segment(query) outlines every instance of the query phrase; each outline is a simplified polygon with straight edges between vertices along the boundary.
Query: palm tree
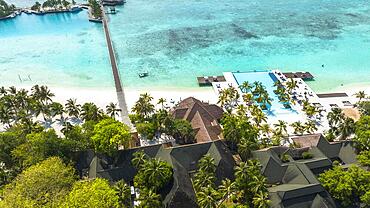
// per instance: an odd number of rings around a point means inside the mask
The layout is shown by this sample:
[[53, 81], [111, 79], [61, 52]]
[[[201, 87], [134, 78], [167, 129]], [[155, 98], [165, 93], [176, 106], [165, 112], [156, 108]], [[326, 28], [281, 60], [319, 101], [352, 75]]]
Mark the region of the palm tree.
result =
[[287, 89], [289, 93], [291, 93], [293, 89], [294, 90], [297, 86], [297, 81], [291, 78], [290, 79], [286, 84]]
[[262, 109], [267, 109], [268, 104], [270, 107], [273, 100], [274, 99], [270, 98], [268, 93], [266, 92], [262, 94], [262, 103], [261, 101], [262, 105]]
[[17, 93], [17, 89], [13, 86], [11, 86], [10, 88], [9, 86], [8, 92], [13, 95], [15, 95]]
[[301, 121], [295, 121], [297, 122], [293, 122], [293, 123], [289, 125], [294, 128], [294, 134], [297, 134], [302, 135], [304, 131], [304, 128]]
[[269, 124], [262, 124], [260, 128], [261, 133], [265, 136], [269, 137], [269, 136], [272, 131]]
[[110, 103], [106, 106], [106, 112], [110, 117], [114, 118], [115, 116], [119, 116], [119, 113], [117, 112], [121, 112], [121, 108], [120, 110], [115, 103], [112, 102]]
[[254, 175], [252, 178], [252, 182], [251, 180], [250, 185], [252, 188], [252, 192], [255, 193], [259, 193], [260, 191], [267, 192], [267, 190], [266, 186], [267, 180], [264, 176], [260, 175]]
[[139, 170], [145, 163], [148, 159], [148, 156], [142, 151], [138, 151], [133, 154], [133, 156], [134, 156], [132, 160], [131, 161], [134, 167]]
[[36, 85], [31, 89], [32, 91], [32, 95], [34, 98], [34, 99], [38, 100], [41, 104], [46, 105], [53, 100], [51, 99], [54, 95], [48, 88], [47, 86], [40, 86]]
[[229, 112], [230, 112], [237, 106], [240, 95], [237, 90], [233, 87], [229, 87], [220, 91], [219, 94], [218, 103]]
[[226, 179], [222, 181], [221, 185], [220, 185], [218, 190], [222, 196], [222, 200], [219, 204], [221, 205], [226, 199], [227, 204], [234, 195], [236, 191], [235, 183], [230, 180], [231, 179], [226, 178]]
[[157, 104], [161, 105], [161, 108], [164, 109], [164, 106], [166, 102], [166, 99], [165, 98], [161, 98], [159, 99]]
[[276, 124], [274, 124], [274, 126], [277, 132], [279, 132], [284, 135], [285, 134], [287, 134], [287, 122], [286, 122], [282, 120], [278, 120], [278, 123]]
[[[234, 174], [237, 179], [241, 179], [241, 182], [246, 180], [248, 177], [249, 170], [248, 165], [246, 162], [240, 162], [240, 164], [239, 165], [235, 167], [235, 171]], [[239, 186], [241, 185], [244, 186], [247, 184], [237, 184]]]
[[244, 81], [239, 87], [242, 92], [245, 93], [249, 92], [251, 90], [252, 86], [248, 81]]
[[122, 180], [121, 180], [117, 182], [113, 187], [116, 192], [117, 196], [118, 196], [119, 200], [120, 207], [124, 208], [127, 207], [131, 207], [131, 193], [130, 186]]
[[341, 123], [343, 122], [344, 118], [344, 114], [343, 114], [341, 109], [339, 108], [333, 108], [331, 112], [328, 113], [327, 117], [329, 124], [332, 128], [332, 126], [337, 126]]
[[243, 100], [246, 105], [251, 105], [253, 102], [253, 94], [249, 93], [246, 93], [242, 95]]
[[81, 108], [81, 118], [85, 121], [98, 121], [103, 117], [103, 113], [101, 109], [100, 109], [93, 103], [85, 103]]
[[247, 109], [245, 105], [238, 105], [237, 109], [236, 110], [236, 114], [240, 116], [245, 116], [247, 112]]
[[282, 88], [282, 83], [278, 80], [276, 81], [275, 81], [273, 86], [278, 88]]
[[1, 88], [0, 86], [0, 95], [3, 96], [7, 95], [8, 92], [7, 91], [3, 85]]
[[218, 206], [218, 195], [216, 191], [210, 186], [206, 186], [208, 187], [202, 187], [200, 191], [198, 192], [197, 193], [198, 205], [203, 208], [217, 208]]
[[54, 117], [54, 116], [59, 115], [60, 115], [60, 120], [63, 121], [64, 119], [63, 115], [65, 111], [63, 105], [57, 102], [54, 102], [50, 104], [51, 115]]
[[198, 165], [198, 169], [207, 173], [214, 173], [216, 171], [216, 167], [215, 163], [214, 158], [212, 158], [210, 154], [206, 154], [199, 160]]
[[259, 126], [264, 122], [267, 122], [267, 118], [265, 114], [261, 111], [256, 111], [258, 112], [254, 115], [252, 116], [254, 116], [253, 119], [254, 120], [256, 125]]
[[74, 126], [69, 122], [64, 122], [63, 125], [63, 129], [62, 127], [61, 132], [65, 135], [71, 130], [72, 130]]
[[81, 106], [78, 103], [77, 105], [76, 99], [71, 99], [73, 98], [69, 99], [68, 99], [66, 104], [65, 105], [66, 111], [67, 111], [69, 116], [74, 116], [72, 117], [78, 118], [81, 110], [80, 109]]
[[311, 120], [308, 121], [304, 124], [305, 128], [306, 131], [311, 134], [312, 133], [318, 130], [318, 129], [315, 122]]
[[203, 186], [204, 187], [210, 186], [213, 187], [214, 185], [214, 181], [215, 183], [216, 178], [214, 173], [209, 173], [202, 171], [198, 171], [195, 175], [193, 182], [194, 190], [197, 192], [199, 192]]
[[354, 94], [356, 97], [357, 98], [359, 98], [359, 101], [357, 102], [362, 102], [360, 101], [366, 97], [366, 95], [365, 91], [360, 91]]
[[254, 206], [252, 207], [257, 208], [269, 208], [270, 206], [270, 200], [268, 200], [268, 192], [260, 191], [254, 195], [253, 200], [252, 202]]
[[347, 138], [349, 136], [354, 133], [355, 129], [355, 124], [353, 119], [347, 117], [347, 118], [344, 119], [343, 123], [340, 124], [338, 129], [340, 134], [340, 139], [343, 140]]
[[144, 189], [140, 194], [139, 199], [140, 203], [138, 207], [143, 208], [161, 208], [162, 206], [161, 199], [160, 195], [154, 192], [153, 190], [149, 189], [150, 190]]
[[245, 161], [252, 156], [252, 151], [258, 149], [258, 145], [254, 142], [244, 138], [245, 139], [241, 139], [239, 144], [238, 145], [238, 152], [242, 159]]
[[166, 162], [164, 162], [159, 159], [149, 159], [141, 169], [146, 177], [147, 181], [146, 182], [150, 188], [151, 187], [153, 190], [157, 190], [161, 188], [168, 183], [172, 176], [172, 168], [170, 172], [168, 171], [170, 167], [169, 166]]
[[141, 94], [138, 100], [135, 104], [132, 109], [132, 111], [146, 119], [148, 119], [150, 115], [154, 112], [155, 109], [153, 104], [150, 102], [154, 99], [147, 93], [143, 93], [145, 94]]
[[5, 124], [9, 127], [11, 126], [14, 114], [13, 115], [13, 111], [11, 111], [7, 105], [3, 104], [1, 105], [0, 103], [0, 119], [1, 123]]

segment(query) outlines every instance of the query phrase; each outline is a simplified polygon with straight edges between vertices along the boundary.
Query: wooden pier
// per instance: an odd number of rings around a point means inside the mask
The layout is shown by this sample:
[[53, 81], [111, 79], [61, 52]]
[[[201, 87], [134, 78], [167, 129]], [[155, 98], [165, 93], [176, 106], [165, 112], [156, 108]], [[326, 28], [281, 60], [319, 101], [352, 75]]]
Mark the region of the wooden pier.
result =
[[198, 82], [199, 86], [211, 86], [213, 82], [225, 82], [226, 80], [224, 76], [205, 76], [203, 77], [197, 77]]
[[103, 6], [101, 6], [102, 10], [102, 15], [103, 13], [102, 20], [103, 26], [106, 38], [109, 54], [114, 80], [116, 91], [117, 93], [118, 103], [121, 110], [122, 122], [129, 126], [132, 130], [133, 126], [128, 115], [128, 111], [126, 102], [125, 97], [124, 90], [123, 90], [119, 74], [114, 51], [112, 44], [112, 43], [108, 26], [108, 22], [105, 14]]
[[291, 78], [301, 78], [303, 80], [313, 80], [314, 78], [314, 76], [309, 72], [286, 72], [288, 73], [283, 73], [285, 76], [286, 77], [290, 79]]

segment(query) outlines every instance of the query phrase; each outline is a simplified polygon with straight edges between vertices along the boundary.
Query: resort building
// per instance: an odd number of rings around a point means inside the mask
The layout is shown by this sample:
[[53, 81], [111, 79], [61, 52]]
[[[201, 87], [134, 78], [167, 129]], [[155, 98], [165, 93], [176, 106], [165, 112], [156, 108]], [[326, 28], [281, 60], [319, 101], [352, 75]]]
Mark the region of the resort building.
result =
[[331, 143], [326, 140], [321, 134], [310, 135], [292, 138], [293, 140], [300, 148], [293, 149], [286, 147], [273, 147], [253, 152], [254, 158], [261, 162], [262, 168], [262, 174], [267, 178], [267, 182], [272, 186], [269, 188], [271, 204], [271, 207], [281, 208], [284, 207], [325, 207], [329, 208], [334, 207], [338, 207], [333, 199], [316, 178], [317, 175], [331, 168], [334, 161], [338, 161], [342, 165], [347, 166], [356, 163], [356, 154], [352, 142], [346, 141]]
[[173, 181], [165, 188], [161, 194], [164, 199], [163, 204], [169, 208], [194, 208], [198, 207], [195, 194], [190, 177], [196, 172], [198, 162], [206, 153], [215, 159], [216, 167], [216, 184], [220, 184], [221, 180], [226, 178], [233, 179], [235, 162], [232, 154], [225, 144], [219, 140], [219, 141], [197, 144], [178, 146], [180, 147], [166, 147], [162, 144], [119, 151], [116, 157], [112, 158], [104, 155], [96, 154], [92, 151], [82, 152], [76, 155], [76, 168], [81, 177], [96, 178], [98, 177], [107, 179], [111, 182], [116, 182], [122, 179], [133, 186], [133, 180], [137, 172], [131, 162], [134, 153], [138, 151], [144, 151], [150, 158], [157, 158], [167, 162], [173, 167]]
[[192, 97], [190, 97], [183, 100], [177, 105], [174, 108], [171, 113], [177, 119], [182, 119], [186, 120], [190, 122], [195, 132], [195, 139], [197, 143], [215, 141], [223, 138], [221, 134], [222, 130], [219, 121], [223, 117], [223, 112], [222, 108], [218, 106], [213, 104], [205, 103]]

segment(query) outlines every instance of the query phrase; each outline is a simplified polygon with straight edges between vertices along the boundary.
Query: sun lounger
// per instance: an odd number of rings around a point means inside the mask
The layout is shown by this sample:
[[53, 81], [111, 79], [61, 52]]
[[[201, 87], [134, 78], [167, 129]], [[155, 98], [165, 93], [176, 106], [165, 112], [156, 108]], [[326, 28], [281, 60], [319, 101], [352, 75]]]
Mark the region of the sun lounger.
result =
[[334, 108], [338, 108], [339, 106], [336, 104], [330, 104], [330, 107]]
[[348, 101], [343, 101], [341, 102], [345, 105], [343, 106], [353, 106], [352, 103], [351, 103]]

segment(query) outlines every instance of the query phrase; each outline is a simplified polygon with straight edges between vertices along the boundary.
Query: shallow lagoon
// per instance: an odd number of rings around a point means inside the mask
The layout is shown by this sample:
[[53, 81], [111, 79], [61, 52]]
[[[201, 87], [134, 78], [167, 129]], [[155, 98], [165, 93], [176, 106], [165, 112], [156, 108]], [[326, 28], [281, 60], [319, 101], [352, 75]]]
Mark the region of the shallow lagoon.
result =
[[46, 84], [52, 86], [85, 87], [109, 87], [113, 86], [112, 78], [104, 35], [101, 24], [95, 24], [87, 21], [87, 11], [71, 14], [67, 13], [57, 14], [52, 14], [40, 16], [23, 14], [13, 19], [0, 22], [0, 69], [1, 85], [21, 85]]
[[[124, 85], [135, 88], [147, 88], [151, 86], [160, 88], [175, 87], [183, 88], [196, 87], [196, 76], [220, 74], [224, 71], [248, 71], [278, 68], [284, 71], [311, 71], [317, 79], [309, 84], [316, 91], [330, 91], [342, 84], [361, 83], [370, 83], [370, 15], [370, 6], [366, 0], [345, 1], [323, 0], [278, 0], [274, 1], [260, 0], [242, 1], [226, 0], [220, 1], [200, 0], [156, 0], [150, 1], [142, 0], [128, 1], [124, 7], [117, 7], [118, 13], [110, 16], [110, 28]], [[58, 85], [89, 86], [112, 86], [109, 64], [101, 26], [86, 21], [86, 11], [75, 15], [65, 15], [61, 18], [30, 16], [23, 15], [5, 24], [0, 22], [0, 76], [8, 78], [10, 83], [18, 79], [17, 74], [31, 73], [41, 81]], [[143, 79], [138, 78], [138, 72], [148, 71], [150, 76]], [[35, 30], [29, 28], [35, 24], [39, 28]], [[44, 80], [46, 74], [51, 76]], [[57, 75], [63, 78], [53, 77]]]

